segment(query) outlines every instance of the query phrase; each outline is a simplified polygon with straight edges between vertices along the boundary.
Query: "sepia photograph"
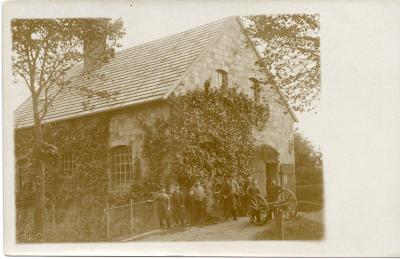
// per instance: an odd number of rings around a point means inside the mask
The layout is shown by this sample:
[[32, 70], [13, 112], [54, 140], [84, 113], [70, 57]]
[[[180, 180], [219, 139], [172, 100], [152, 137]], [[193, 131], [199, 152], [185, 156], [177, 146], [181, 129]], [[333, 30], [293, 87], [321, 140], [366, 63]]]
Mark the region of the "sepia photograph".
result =
[[[89, 12], [90, 1], [75, 15], [17, 15], [3, 21], [4, 30], [9, 31], [8, 54], [2, 55], [10, 64], [11, 99], [3, 99], [11, 114], [10, 134], [12, 170], [6, 172], [12, 180], [7, 183], [13, 194], [6, 199], [15, 207], [11, 214], [15, 245], [41, 245], [85, 243], [139, 244], [192, 242], [193, 247], [199, 241], [250, 241], [257, 245], [261, 241], [277, 244], [298, 241], [309, 241], [316, 245], [324, 243], [329, 235], [326, 220], [326, 186], [335, 184], [326, 177], [325, 154], [321, 146], [327, 144], [319, 115], [325, 85], [321, 84], [321, 72], [325, 69], [321, 52], [323, 16], [317, 9], [305, 11], [266, 11], [214, 12], [209, 15], [185, 13], [175, 18], [161, 7], [170, 6], [154, 1], [118, 1], [119, 9], [113, 9], [107, 16], [107, 4], [97, 6], [103, 11], [98, 16]], [[53, 2], [47, 9], [61, 7], [63, 2]], [[201, 4], [193, 0], [191, 10]], [[23, 6], [22, 1], [13, 8]]]
[[158, 240], [175, 241], [208, 240], [250, 240], [323, 239], [322, 155], [294, 124], [299, 122], [295, 112], [306, 112], [314, 108], [320, 89], [319, 19], [317, 14], [230, 16], [229, 17], [156, 40], [120, 50], [122, 37], [132, 37], [124, 27], [124, 19], [96, 18], [68, 19], [16, 19], [12, 21], [13, 70], [18, 86], [28, 88], [30, 95], [15, 111], [16, 199], [17, 242], [76, 242]]

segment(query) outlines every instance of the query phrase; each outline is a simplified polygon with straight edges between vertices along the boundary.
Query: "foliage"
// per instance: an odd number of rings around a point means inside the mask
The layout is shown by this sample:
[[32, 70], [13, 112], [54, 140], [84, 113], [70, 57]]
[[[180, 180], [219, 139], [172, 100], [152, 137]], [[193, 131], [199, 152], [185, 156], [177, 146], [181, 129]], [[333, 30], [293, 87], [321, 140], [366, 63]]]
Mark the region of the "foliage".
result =
[[[22, 82], [29, 90], [31, 94], [34, 129], [34, 138], [32, 150], [32, 161], [34, 173], [34, 183], [35, 187], [34, 198], [35, 205], [34, 224], [35, 234], [44, 237], [44, 209], [45, 195], [43, 191], [45, 187], [44, 163], [49, 155], [53, 156], [57, 155], [57, 146], [45, 141], [41, 124], [52, 104], [60, 92], [70, 85], [70, 76], [65, 73], [84, 58], [86, 58], [83, 71], [86, 76], [104, 79], [104, 76], [93, 73], [93, 68], [106, 61], [114, 55], [114, 47], [118, 47], [118, 40], [124, 35], [121, 19], [114, 22], [106, 18], [90, 18], [88, 19], [13, 19], [11, 23], [12, 39], [12, 70], [15, 81]], [[90, 107], [88, 100], [95, 98], [105, 99], [107, 101], [112, 97], [111, 93], [91, 89], [85, 84], [80, 84], [79, 93], [86, 98], [82, 104], [84, 109]]]
[[249, 25], [247, 32], [252, 40], [262, 52], [263, 56], [261, 65], [267, 68], [271, 76], [271, 82], [281, 89], [286, 98], [291, 104], [294, 110], [302, 112], [312, 110], [320, 94], [320, 39], [318, 35], [319, 31], [319, 15], [313, 14], [287, 14], [283, 15], [264, 15], [248, 16]]
[[[100, 223], [95, 221], [93, 215], [101, 215], [104, 208], [107, 197], [107, 161], [108, 129], [109, 118], [104, 115], [92, 120], [88, 120], [83, 123], [76, 121], [66, 121], [50, 123], [43, 126], [45, 140], [52, 143], [57, 146], [59, 153], [54, 156], [47, 156], [45, 160], [45, 196], [47, 205], [55, 204], [58, 209], [72, 207], [78, 209], [78, 230], [82, 230], [85, 226], [94, 232]], [[32, 159], [33, 137], [32, 128], [16, 130], [15, 140], [16, 150], [16, 154], [23, 154], [28, 159]], [[72, 154], [73, 160], [73, 175], [66, 175], [63, 171], [63, 155], [68, 153]], [[17, 193], [17, 199], [20, 206], [18, 209], [25, 210], [29, 208], [31, 204], [26, 198], [28, 196], [33, 197], [32, 189], [30, 193]], [[56, 218], [60, 221], [64, 219], [65, 213]], [[102, 220], [101, 217], [96, 220]]]
[[[66, 72], [83, 59], [85, 55], [83, 51], [85, 42], [103, 37], [106, 42], [104, 55], [98, 55], [104, 63], [115, 54], [115, 47], [119, 47], [118, 41], [124, 34], [122, 27], [122, 21], [118, 20], [114, 22], [106, 18], [97, 18], [95, 19], [14, 19], [11, 24], [12, 34], [12, 62], [13, 74], [16, 80], [22, 80], [29, 89], [33, 100], [40, 98], [44, 100], [37, 104], [41, 114], [39, 120], [42, 120], [51, 104], [54, 100], [59, 92], [69, 84], [69, 78], [66, 78]], [[81, 90], [84, 95], [91, 98], [95, 96], [102, 98], [110, 97], [102, 91], [98, 92], [87, 88]], [[96, 77], [102, 77], [99, 75], [92, 75]]]
[[[167, 119], [159, 118], [153, 123], [145, 126], [145, 137], [144, 154], [149, 164], [149, 174], [155, 174], [156, 183], [159, 185], [163, 183], [167, 184], [173, 179], [185, 187], [190, 187], [194, 180], [201, 180], [208, 191], [212, 191], [223, 177], [231, 174], [246, 175], [253, 173], [252, 162], [255, 157], [255, 147], [253, 133], [256, 128], [262, 128], [267, 122], [269, 115], [269, 110], [267, 106], [255, 102], [242, 93], [238, 92], [235, 87], [228, 90], [216, 89], [205, 90], [197, 88], [183, 95], [171, 97], [169, 101], [169, 115]], [[169, 162], [169, 169], [158, 163], [167, 157]], [[170, 175], [165, 174], [170, 171]]]
[[294, 136], [295, 145], [294, 143], [295, 160], [295, 164], [296, 178], [297, 184], [322, 184], [322, 157], [320, 152], [315, 149], [311, 142], [302, 135], [299, 131], [295, 131]]

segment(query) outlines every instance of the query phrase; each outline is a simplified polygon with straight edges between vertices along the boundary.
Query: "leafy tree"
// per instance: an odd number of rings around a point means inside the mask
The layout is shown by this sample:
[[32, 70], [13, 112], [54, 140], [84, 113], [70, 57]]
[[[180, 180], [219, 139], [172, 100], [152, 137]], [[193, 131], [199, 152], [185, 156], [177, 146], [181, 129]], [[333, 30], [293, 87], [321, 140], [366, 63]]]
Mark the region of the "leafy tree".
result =
[[[124, 34], [121, 20], [114, 21], [106, 18], [98, 18], [94, 19], [15, 19], [11, 21], [12, 39], [12, 69], [15, 80], [22, 83], [29, 89], [32, 102], [32, 108], [34, 123], [34, 143], [32, 152], [34, 176], [35, 196], [34, 232], [37, 238], [44, 235], [43, 217], [45, 196], [44, 195], [45, 172], [44, 159], [49, 154], [57, 153], [57, 147], [46, 142], [44, 136], [42, 128], [42, 121], [51, 105], [59, 93], [69, 86], [69, 82], [67, 72], [85, 57], [84, 49], [93, 41], [106, 39], [104, 55], [96, 55], [101, 60], [93, 61], [97, 63], [107, 61], [114, 53], [114, 48], [119, 46], [118, 41]], [[110, 98], [112, 94], [104, 92], [97, 92], [83, 85], [80, 92], [89, 98]], [[89, 69], [84, 69], [85, 77], [98, 76]]]
[[295, 162], [296, 180], [298, 184], [322, 184], [322, 157], [320, 152], [316, 150], [312, 143], [306, 138], [298, 131], [296, 130], [294, 134], [294, 142]]
[[283, 15], [264, 15], [248, 16], [249, 25], [247, 32], [251, 39], [262, 52], [262, 62], [260, 65], [267, 68], [271, 76], [271, 83], [280, 89], [286, 98], [291, 104], [294, 110], [302, 112], [313, 110], [320, 93], [320, 39], [318, 35], [319, 31], [319, 15], [313, 14], [287, 14]]

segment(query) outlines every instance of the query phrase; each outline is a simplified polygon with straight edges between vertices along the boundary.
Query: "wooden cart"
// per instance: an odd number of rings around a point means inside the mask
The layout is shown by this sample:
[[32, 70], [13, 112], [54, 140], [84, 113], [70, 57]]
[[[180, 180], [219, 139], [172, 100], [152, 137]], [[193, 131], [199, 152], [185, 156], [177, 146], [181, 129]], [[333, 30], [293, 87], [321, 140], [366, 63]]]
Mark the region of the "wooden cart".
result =
[[266, 223], [270, 217], [270, 214], [275, 210], [279, 208], [284, 210], [284, 215], [285, 219], [289, 219], [293, 218], [297, 215], [298, 205], [296, 197], [293, 192], [287, 189], [282, 188], [279, 193], [278, 198], [274, 201], [269, 201], [260, 194], [258, 194], [248, 201], [248, 215], [252, 223], [258, 225], [262, 225]]

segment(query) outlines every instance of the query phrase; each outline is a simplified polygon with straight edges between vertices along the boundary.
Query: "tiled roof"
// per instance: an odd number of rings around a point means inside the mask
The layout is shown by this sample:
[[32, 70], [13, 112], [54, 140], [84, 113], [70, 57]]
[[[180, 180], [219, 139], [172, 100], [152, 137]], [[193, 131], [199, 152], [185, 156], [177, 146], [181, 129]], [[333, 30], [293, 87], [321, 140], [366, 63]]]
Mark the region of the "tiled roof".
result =
[[[93, 79], [86, 83], [91, 89], [111, 91], [119, 91], [114, 100], [107, 101], [92, 99], [93, 109], [84, 110], [82, 104], [84, 99], [77, 90], [81, 84], [85, 83], [81, 75], [83, 64], [77, 64], [68, 74], [72, 84], [58, 93], [43, 122], [67, 119], [124, 107], [149, 101], [161, 99], [176, 83], [182, 75], [203, 51], [233, 18], [228, 18], [194, 28], [190, 30], [127, 49], [116, 53], [115, 57], [98, 69], [95, 73], [105, 75], [108, 80]], [[29, 127], [33, 125], [33, 119], [31, 99], [30, 96], [15, 112], [15, 128]]]

